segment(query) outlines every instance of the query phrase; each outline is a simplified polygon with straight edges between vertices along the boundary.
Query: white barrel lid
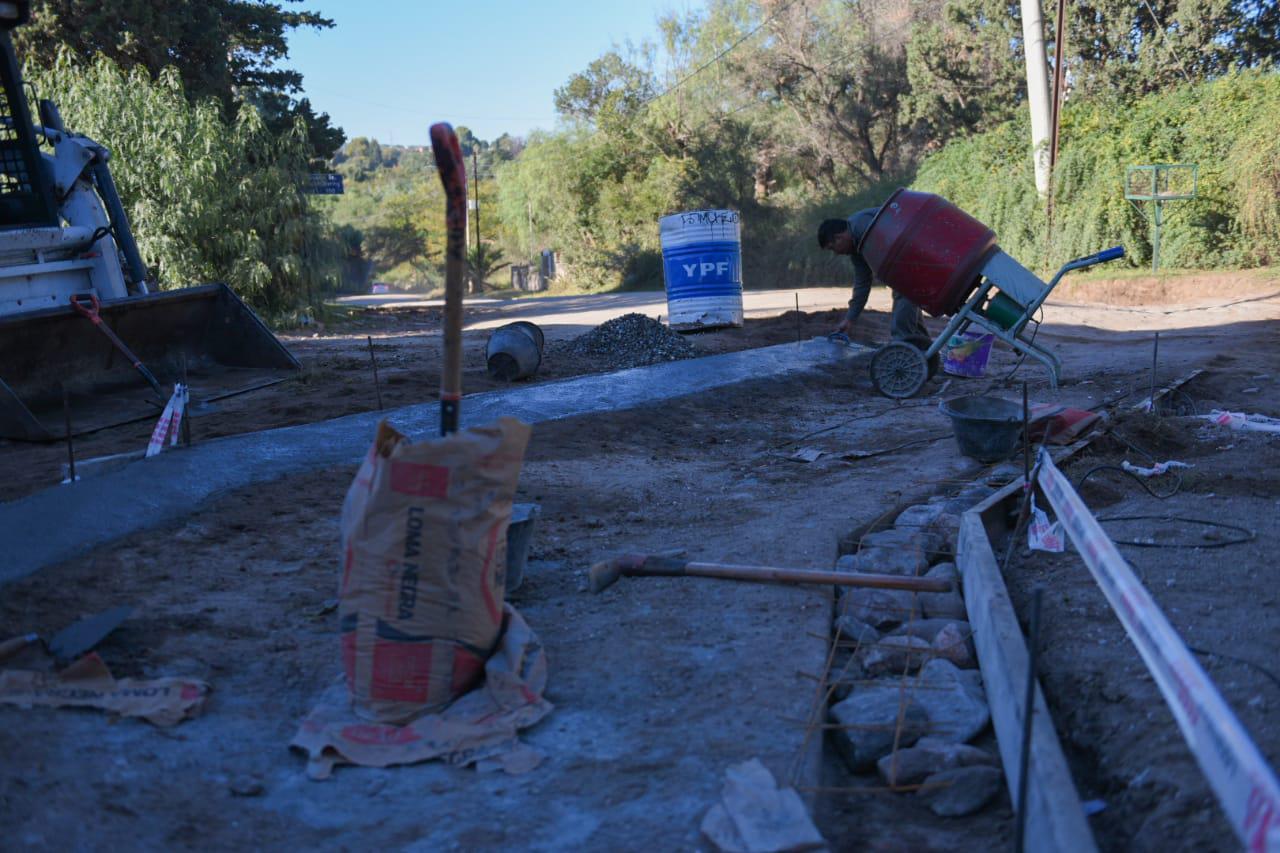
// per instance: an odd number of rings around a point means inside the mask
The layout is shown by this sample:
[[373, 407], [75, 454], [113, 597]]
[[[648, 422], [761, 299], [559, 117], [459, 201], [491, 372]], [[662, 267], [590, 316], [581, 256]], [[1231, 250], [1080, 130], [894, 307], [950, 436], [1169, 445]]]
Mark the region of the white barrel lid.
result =
[[673, 248], [699, 242], [741, 242], [740, 214], [735, 210], [695, 210], [668, 215], [660, 218], [660, 243], [665, 248]]

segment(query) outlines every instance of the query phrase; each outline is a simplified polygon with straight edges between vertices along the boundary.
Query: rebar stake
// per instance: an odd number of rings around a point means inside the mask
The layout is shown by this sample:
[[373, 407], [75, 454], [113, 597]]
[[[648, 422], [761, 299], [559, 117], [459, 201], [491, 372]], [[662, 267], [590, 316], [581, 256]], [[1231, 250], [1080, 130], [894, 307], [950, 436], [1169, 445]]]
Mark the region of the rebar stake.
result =
[[367, 338], [369, 353], [372, 369], [378, 411], [383, 411], [383, 405], [380, 392], [380, 386], [376, 361], [371, 334]]
[[180, 361], [181, 373], [181, 381], [185, 398], [181, 421], [181, 430], [183, 445], [187, 447], [191, 446], [191, 432], [190, 428], [191, 410], [191, 404], [188, 377], [186, 352], [182, 352]]
[[1155, 396], [1157, 367], [1159, 343], [1159, 332], [1156, 331], [1154, 337], [1153, 351], [1151, 372], [1149, 404], [1152, 414], [1157, 414]]
[[1019, 764], [1018, 793], [1016, 806], [1015, 853], [1024, 853], [1028, 778], [1037, 667], [1041, 607], [1043, 588], [1037, 585], [1033, 593], [1028, 635], [1028, 664], [1022, 733], [1021, 751]]
[[72, 427], [69, 394], [66, 385], [62, 383], [62, 392], [65, 427], [65, 438], [68, 454], [68, 465], [69, 475], [68, 482], [74, 484], [77, 479], [75, 468], [75, 459], [72, 432]]
[[1027, 381], [1022, 381], [1022, 404], [1023, 438], [1024, 482], [1029, 485], [1030, 481], [1031, 457], [1029, 431], [1029, 417], [1028, 388]]

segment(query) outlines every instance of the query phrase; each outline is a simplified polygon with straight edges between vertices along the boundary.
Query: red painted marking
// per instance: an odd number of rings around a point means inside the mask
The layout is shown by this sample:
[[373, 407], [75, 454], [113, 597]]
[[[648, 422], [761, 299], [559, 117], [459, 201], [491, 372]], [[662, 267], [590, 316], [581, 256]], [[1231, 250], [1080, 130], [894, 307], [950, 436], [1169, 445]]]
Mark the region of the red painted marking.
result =
[[483, 674], [484, 660], [461, 647], [455, 648], [450, 688], [453, 695], [459, 696], [468, 691], [477, 684]]
[[1280, 807], [1259, 784], [1255, 781], [1249, 793], [1243, 827], [1248, 849], [1257, 853], [1266, 853], [1269, 832], [1273, 826], [1280, 826]]
[[429, 498], [446, 498], [448, 494], [451, 471], [448, 467], [399, 461], [392, 461], [391, 466], [390, 486], [392, 491], [403, 494]]
[[369, 745], [401, 745], [410, 743], [420, 740], [420, 736], [410, 727], [401, 727], [386, 725], [356, 724], [341, 728], [341, 734], [344, 739], [357, 743]]
[[184, 701], [191, 701], [200, 698], [204, 693], [203, 689], [196, 685], [192, 684], [183, 684], [180, 691], [180, 698]]
[[354, 564], [354, 555], [352, 547], [349, 544], [345, 550], [343, 572], [340, 588], [340, 595], [345, 595], [347, 590], [351, 571]]
[[372, 676], [369, 694], [371, 698], [380, 700], [423, 703], [427, 701], [432, 662], [433, 643], [414, 643], [377, 639], [374, 646]]
[[355, 653], [356, 631], [352, 630], [342, 634], [340, 639], [341, 647], [341, 654], [344, 672], [346, 676], [348, 690], [354, 693], [355, 659]]
[[480, 576], [481, 591], [486, 608], [494, 625], [500, 624], [501, 620], [500, 607], [494, 598], [490, 578], [499, 530], [502, 525], [496, 522], [491, 528], [488, 541], [487, 551]]

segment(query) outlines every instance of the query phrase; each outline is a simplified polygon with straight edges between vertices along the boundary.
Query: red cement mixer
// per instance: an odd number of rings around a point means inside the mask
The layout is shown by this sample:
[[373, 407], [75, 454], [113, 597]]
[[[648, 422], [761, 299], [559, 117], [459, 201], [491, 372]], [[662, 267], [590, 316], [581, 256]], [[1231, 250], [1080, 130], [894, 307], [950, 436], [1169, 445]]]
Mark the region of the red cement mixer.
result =
[[876, 351], [871, 363], [872, 380], [879, 392], [896, 399], [915, 395], [930, 376], [930, 364], [948, 340], [976, 324], [1022, 354], [1038, 360], [1048, 369], [1052, 387], [1056, 389], [1062, 366], [1053, 354], [1034, 344], [1035, 332], [1028, 339], [1022, 335], [1028, 324], [1040, 325], [1033, 317], [1066, 272], [1123, 257], [1124, 249], [1118, 246], [1065, 264], [1047, 284], [998, 248], [994, 231], [940, 196], [898, 188], [882, 206], [865, 233], [858, 248], [876, 277], [932, 315], [952, 317], [944, 331], [924, 351], [905, 341], [893, 341]]

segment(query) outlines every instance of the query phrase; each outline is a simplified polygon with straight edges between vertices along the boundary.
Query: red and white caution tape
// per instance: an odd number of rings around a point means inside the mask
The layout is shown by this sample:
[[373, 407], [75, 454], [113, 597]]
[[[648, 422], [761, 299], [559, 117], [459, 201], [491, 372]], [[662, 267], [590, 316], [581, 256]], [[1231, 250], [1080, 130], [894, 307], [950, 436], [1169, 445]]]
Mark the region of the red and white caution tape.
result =
[[174, 391], [164, 409], [151, 435], [145, 456], [149, 458], [159, 454], [166, 444], [172, 446], [177, 445], [181, 423], [189, 398], [189, 393], [186, 386], [180, 383], [175, 385]]
[[1064, 534], [1061, 522], [1057, 521], [1051, 522], [1045, 512], [1037, 507], [1033, 492], [1031, 500], [1031, 519], [1028, 529], [1028, 549], [1059, 553], [1065, 550]]
[[1138, 650], [1166, 700], [1188, 744], [1239, 837], [1250, 851], [1273, 853], [1280, 851], [1280, 782], [1213, 683], [1134, 574], [1092, 514], [1046, 452], [1041, 450], [1039, 483], [1072, 540]]

